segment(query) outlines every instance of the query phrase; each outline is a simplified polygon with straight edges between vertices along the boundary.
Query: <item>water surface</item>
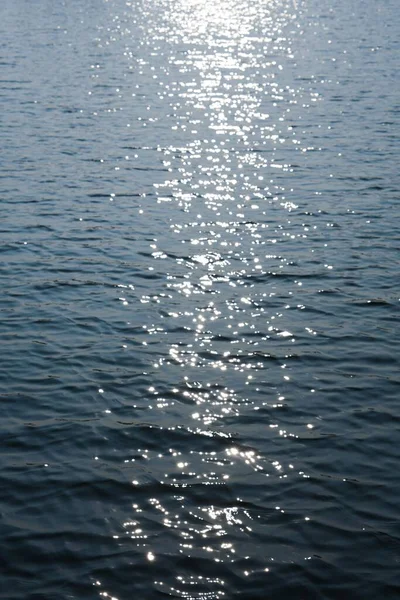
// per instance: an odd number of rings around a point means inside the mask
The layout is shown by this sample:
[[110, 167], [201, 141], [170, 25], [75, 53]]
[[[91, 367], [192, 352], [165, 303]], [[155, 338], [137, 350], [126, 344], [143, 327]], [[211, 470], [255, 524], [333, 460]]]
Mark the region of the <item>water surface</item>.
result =
[[11, 600], [174, 598], [197, 599], [396, 599], [400, 595], [399, 460], [399, 188], [398, 7], [396, 1], [236, 0], [97, 0], [59, 2], [3, 0], [0, 10], [2, 61], [1, 298], [1, 569], [0, 598]]

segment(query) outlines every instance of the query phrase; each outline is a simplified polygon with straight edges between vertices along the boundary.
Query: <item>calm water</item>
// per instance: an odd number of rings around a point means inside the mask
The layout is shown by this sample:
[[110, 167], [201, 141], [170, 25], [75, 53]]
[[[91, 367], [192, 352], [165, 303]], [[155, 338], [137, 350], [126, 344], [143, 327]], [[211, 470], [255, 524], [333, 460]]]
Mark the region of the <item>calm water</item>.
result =
[[1, 249], [1, 475], [0, 598], [6, 600], [119, 599], [253, 600], [392, 599], [400, 598], [399, 362], [400, 244], [398, 144], [400, 104], [398, 66], [400, 31], [397, 0], [64, 0], [2, 0], [0, 9], [2, 102]]

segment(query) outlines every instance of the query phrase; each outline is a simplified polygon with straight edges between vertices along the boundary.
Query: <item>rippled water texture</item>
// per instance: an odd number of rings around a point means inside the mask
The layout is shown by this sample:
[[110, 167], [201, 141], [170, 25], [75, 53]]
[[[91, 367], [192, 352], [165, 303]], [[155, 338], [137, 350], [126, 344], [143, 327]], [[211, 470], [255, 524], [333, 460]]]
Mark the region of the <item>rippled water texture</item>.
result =
[[254, 600], [393, 599], [400, 598], [399, 451], [399, 301], [400, 249], [398, 141], [399, 131], [398, 56], [400, 35], [398, 1], [346, 0], [67, 0], [3, 0], [0, 7], [2, 100], [1, 261], [1, 569], [0, 598], [5, 600], [118, 599]]

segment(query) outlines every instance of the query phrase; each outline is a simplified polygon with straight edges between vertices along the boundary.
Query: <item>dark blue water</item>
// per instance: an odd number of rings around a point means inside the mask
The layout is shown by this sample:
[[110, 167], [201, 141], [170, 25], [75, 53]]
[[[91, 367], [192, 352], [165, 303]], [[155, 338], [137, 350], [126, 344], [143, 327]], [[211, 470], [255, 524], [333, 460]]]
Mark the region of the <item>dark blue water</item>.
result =
[[400, 597], [399, 367], [400, 241], [398, 152], [400, 97], [397, 77], [400, 33], [398, 3], [394, 0], [130, 0], [2, 0], [0, 9], [2, 170], [1, 175], [1, 362], [0, 598], [5, 600], [118, 599], [254, 600], [395, 599]]

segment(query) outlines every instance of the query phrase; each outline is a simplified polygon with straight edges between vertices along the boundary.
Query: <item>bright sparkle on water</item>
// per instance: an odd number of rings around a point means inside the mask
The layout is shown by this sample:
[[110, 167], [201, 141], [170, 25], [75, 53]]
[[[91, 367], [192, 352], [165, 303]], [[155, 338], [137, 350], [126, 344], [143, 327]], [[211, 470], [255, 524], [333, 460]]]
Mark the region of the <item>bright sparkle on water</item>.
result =
[[[165, 277], [163, 294], [140, 296], [140, 303], [159, 306], [159, 321], [143, 324], [150, 345], [167, 335], [170, 350], [153, 364], [156, 380], [148, 390], [147, 420], [156, 429], [160, 447], [176, 438], [176, 449], [166, 447], [162, 454], [147, 449], [142, 455], [148, 473], [161, 473], [162, 496], [145, 500], [134, 510], [135, 520], [125, 522], [126, 533], [153, 561], [153, 537], [145, 525], [148, 518], [157, 532], [157, 554], [176, 556], [175, 583], [157, 579], [158, 588], [181, 597], [218, 598], [229, 595], [224, 579], [197, 575], [196, 560], [235, 564], [237, 572], [247, 578], [253, 573], [268, 574], [276, 557], [268, 554], [268, 527], [254, 503], [253, 489], [264, 496], [272, 479], [281, 481], [308, 476], [294, 464], [288, 464], [286, 452], [266, 453], [265, 441], [274, 437], [297, 438], [300, 430], [313, 425], [294, 426], [292, 432], [282, 428], [273, 413], [283, 408], [290, 374], [291, 347], [297, 340], [287, 312], [304, 310], [300, 289], [304, 283], [296, 278], [296, 260], [304, 242], [317, 227], [298, 215], [295, 192], [291, 187], [292, 162], [298, 154], [316, 149], [303, 147], [296, 124], [299, 108], [319, 100], [317, 92], [297, 86], [285, 70], [293, 69], [298, 11], [295, 3], [222, 1], [161, 2], [157, 13], [149, 6], [143, 6], [143, 26], [153, 48], [150, 67], [159, 86], [157, 102], [168, 103], [172, 135], [177, 145], [159, 144], [168, 178], [156, 185], [158, 203], [167, 209], [164, 235], [150, 244], [151, 255]], [[157, 104], [148, 107], [148, 124], [157, 127]], [[179, 556], [194, 561], [180, 573]], [[271, 511], [285, 516], [291, 512], [271, 505]], [[129, 46], [129, 11], [124, 36]], [[127, 294], [119, 300], [130, 307], [132, 298]], [[252, 538], [262, 536], [263, 553]], [[275, 279], [283, 276], [284, 285], [277, 289]], [[272, 368], [274, 373], [267, 384], [265, 372]], [[132, 483], [146, 486], [147, 476]], [[275, 481], [272, 496], [279, 492]], [[135, 53], [126, 51], [133, 62]], [[211, 490], [220, 489], [215, 499]]]

